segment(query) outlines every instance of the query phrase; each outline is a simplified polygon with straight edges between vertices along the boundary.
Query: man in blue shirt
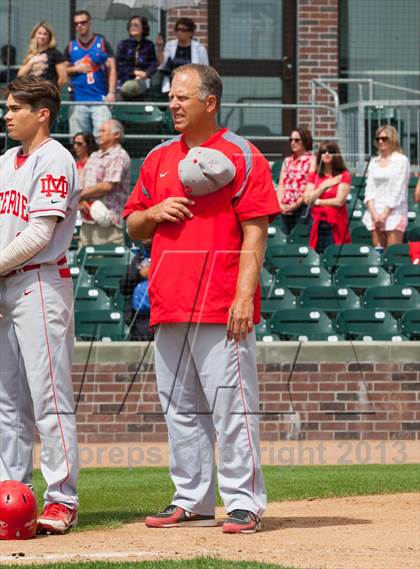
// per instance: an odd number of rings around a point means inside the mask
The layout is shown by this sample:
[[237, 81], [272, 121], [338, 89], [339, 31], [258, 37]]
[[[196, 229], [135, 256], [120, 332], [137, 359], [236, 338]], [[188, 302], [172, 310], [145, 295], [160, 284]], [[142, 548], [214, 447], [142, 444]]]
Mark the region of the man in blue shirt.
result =
[[88, 11], [82, 10], [74, 13], [74, 23], [76, 30], [77, 38], [69, 43], [65, 51], [65, 55], [68, 73], [71, 79], [72, 91], [72, 97], [78, 104], [72, 107], [69, 120], [71, 137], [80, 132], [93, 132], [95, 137], [98, 133], [100, 125], [111, 118], [111, 113], [108, 106], [96, 104], [92, 105], [83, 103], [115, 102], [116, 78], [116, 66], [112, 48], [102, 35], [91, 33], [91, 17]]

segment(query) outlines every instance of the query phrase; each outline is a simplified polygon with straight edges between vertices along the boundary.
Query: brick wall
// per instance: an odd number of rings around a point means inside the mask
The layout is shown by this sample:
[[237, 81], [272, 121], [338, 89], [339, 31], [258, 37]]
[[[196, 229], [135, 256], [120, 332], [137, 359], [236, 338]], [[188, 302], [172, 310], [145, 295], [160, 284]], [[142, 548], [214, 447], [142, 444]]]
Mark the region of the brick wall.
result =
[[[261, 431], [262, 440], [269, 441], [291, 440], [337, 440], [344, 439], [383, 440], [420, 438], [420, 364], [417, 356], [396, 361], [384, 361], [378, 352], [378, 360], [352, 364], [347, 361], [322, 361], [324, 357], [310, 357], [295, 365], [292, 373], [290, 364], [281, 360], [294, 361], [292, 352], [285, 353], [286, 349], [277, 348], [278, 358], [273, 350], [269, 358], [264, 350], [259, 352]], [[153, 364], [145, 363], [133, 383], [138, 362], [114, 346], [116, 361], [126, 361], [127, 363], [104, 362], [106, 356], [102, 355], [93, 361], [105, 363], [92, 363], [86, 367], [80, 354], [74, 366], [73, 376], [76, 399], [80, 398], [77, 408], [80, 442], [89, 443], [134, 442], [163, 442], [167, 440], [166, 428], [157, 395]], [[139, 349], [132, 345], [126, 349], [137, 356]], [[419, 346], [413, 345], [410, 353], [415, 354]], [[331, 352], [334, 347], [321, 348]]]
[[207, 48], [208, 42], [208, 0], [202, 0], [197, 8], [182, 8], [172, 9], [167, 11], [167, 27], [166, 31], [167, 35], [167, 39], [175, 39], [175, 34], [173, 32], [176, 20], [181, 17], [189, 17], [194, 21], [197, 27], [194, 37], [198, 38]]
[[[306, 103], [311, 101], [311, 80], [320, 78], [321, 76], [338, 77], [339, 68], [338, 31], [338, 8], [339, 0], [298, 0], [297, 25], [297, 68], [298, 72], [297, 103]], [[335, 124], [334, 117], [329, 111], [316, 111], [316, 132], [318, 136], [327, 137], [335, 134]], [[326, 91], [317, 89], [316, 102], [322, 104], [333, 105], [333, 99]], [[311, 114], [306, 111], [300, 111], [298, 115], [298, 123], [309, 127]], [[336, 84], [331, 84], [332, 89], [336, 89]]]

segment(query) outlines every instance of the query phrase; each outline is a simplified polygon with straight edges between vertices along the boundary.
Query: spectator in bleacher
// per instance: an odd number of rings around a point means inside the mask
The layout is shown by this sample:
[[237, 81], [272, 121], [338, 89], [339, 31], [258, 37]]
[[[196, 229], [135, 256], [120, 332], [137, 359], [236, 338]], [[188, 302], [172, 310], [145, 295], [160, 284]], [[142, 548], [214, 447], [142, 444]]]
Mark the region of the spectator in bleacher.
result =
[[81, 201], [79, 206], [83, 217], [79, 243], [80, 247], [90, 244], [97, 245], [108, 243], [124, 244], [124, 236], [121, 213], [130, 191], [130, 157], [121, 145], [124, 135], [124, 128], [118, 120], [110, 119], [100, 127], [98, 136], [99, 150], [91, 154], [85, 166], [82, 178], [82, 186]]
[[32, 75], [41, 77], [56, 85], [61, 89], [68, 81], [66, 67], [62, 53], [56, 49], [56, 38], [55, 33], [51, 25], [47, 22], [41, 21], [34, 26], [31, 33], [29, 47], [24, 59], [23, 63], [18, 72], [18, 76], [23, 76]]
[[378, 151], [378, 156], [372, 159], [368, 168], [364, 202], [368, 206], [362, 220], [371, 233], [373, 245], [380, 252], [390, 245], [402, 243], [404, 234], [408, 221], [408, 186], [410, 174], [410, 167], [409, 160], [404, 154], [399, 142], [398, 134], [395, 128], [389, 125], [383, 125], [377, 129], [375, 138]]
[[173, 70], [183, 65], [193, 63], [208, 65], [209, 61], [206, 49], [197, 39], [193, 38], [196, 29], [196, 25], [192, 19], [185, 17], [181, 17], [176, 21], [174, 30], [176, 34], [176, 39], [170, 40], [165, 44], [164, 49], [161, 41], [157, 41], [157, 56], [159, 64], [159, 70], [163, 71], [162, 92], [167, 94], [170, 89], [170, 78]]
[[16, 47], [10, 44], [6, 44], [2, 46], [0, 51], [1, 63], [5, 68], [0, 71], [0, 83], [8, 83], [12, 81], [16, 78], [17, 74], [17, 70], [11, 67], [16, 65]]
[[111, 118], [111, 111], [107, 105], [89, 105], [88, 102], [114, 102], [116, 97], [116, 66], [112, 48], [102, 35], [91, 33], [91, 16], [86, 10], [75, 11], [73, 22], [76, 30], [76, 39], [69, 42], [65, 52], [65, 56], [68, 73], [71, 79], [72, 93], [72, 99], [80, 104], [71, 107], [69, 117], [70, 135], [81, 131], [92, 132], [97, 136], [101, 125]]
[[92, 133], [86, 132], [81, 132], [76, 134], [73, 138], [72, 144], [73, 150], [73, 154], [75, 158], [77, 168], [79, 172], [79, 176], [84, 168], [90, 155], [94, 152], [98, 150], [98, 146], [95, 138]]
[[297, 128], [292, 130], [289, 136], [290, 146], [292, 154], [284, 160], [281, 170], [277, 192], [277, 196], [282, 213], [280, 219], [281, 219], [283, 232], [288, 236], [295, 225], [303, 220], [307, 209], [303, 201], [303, 195], [306, 187], [308, 175], [316, 169], [316, 161], [314, 156], [311, 151], [313, 147], [313, 139], [310, 131], [301, 128]]
[[150, 268], [151, 248], [151, 239], [145, 239], [131, 262], [126, 275], [120, 281], [120, 291], [127, 299], [125, 313], [126, 322], [130, 329], [130, 340], [148, 340], [152, 339], [152, 335], [149, 322], [150, 318], [150, 303], [148, 295], [148, 280]]
[[146, 38], [150, 32], [149, 22], [146, 17], [134, 16], [128, 21], [127, 28], [130, 37], [119, 42], [116, 51], [117, 77], [117, 87], [124, 99], [136, 99], [145, 93], [150, 87], [150, 79], [157, 69], [157, 61], [154, 43]]
[[346, 199], [351, 187], [351, 176], [345, 165], [339, 146], [334, 141], [324, 141], [319, 148], [316, 159], [316, 171], [309, 174], [303, 199], [306, 204], [312, 204], [311, 213], [312, 223], [309, 241], [309, 245], [319, 253], [323, 252], [328, 245], [351, 243], [348, 214], [346, 203]]

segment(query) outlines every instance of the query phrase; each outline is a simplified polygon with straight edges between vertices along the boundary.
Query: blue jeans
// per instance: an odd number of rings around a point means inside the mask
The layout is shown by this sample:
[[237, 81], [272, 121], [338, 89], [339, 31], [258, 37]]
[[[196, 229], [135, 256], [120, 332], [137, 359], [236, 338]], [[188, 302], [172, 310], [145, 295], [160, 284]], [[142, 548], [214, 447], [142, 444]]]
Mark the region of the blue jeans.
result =
[[69, 121], [70, 135], [73, 136], [80, 132], [93, 132], [95, 137], [98, 135], [100, 126], [108, 120], [112, 118], [111, 112], [108, 106], [104, 105], [99, 105], [77, 104], [79, 105], [72, 106], [69, 111]]

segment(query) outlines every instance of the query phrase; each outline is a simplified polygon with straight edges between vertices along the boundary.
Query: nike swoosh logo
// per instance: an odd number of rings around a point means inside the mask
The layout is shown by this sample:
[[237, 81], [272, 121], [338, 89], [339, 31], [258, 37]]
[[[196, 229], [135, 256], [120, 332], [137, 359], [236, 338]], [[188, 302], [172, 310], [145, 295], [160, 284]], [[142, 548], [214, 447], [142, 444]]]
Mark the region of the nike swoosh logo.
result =
[[160, 178], [162, 178], [166, 176], [169, 172], [169, 170], [167, 171], [162, 173], [161, 171], [160, 176]]
[[26, 296], [32, 293], [34, 291], [30, 290], [32, 291], [25, 291], [24, 294]]
[[51, 200], [51, 204], [61, 203], [60, 202], [61, 200]]

